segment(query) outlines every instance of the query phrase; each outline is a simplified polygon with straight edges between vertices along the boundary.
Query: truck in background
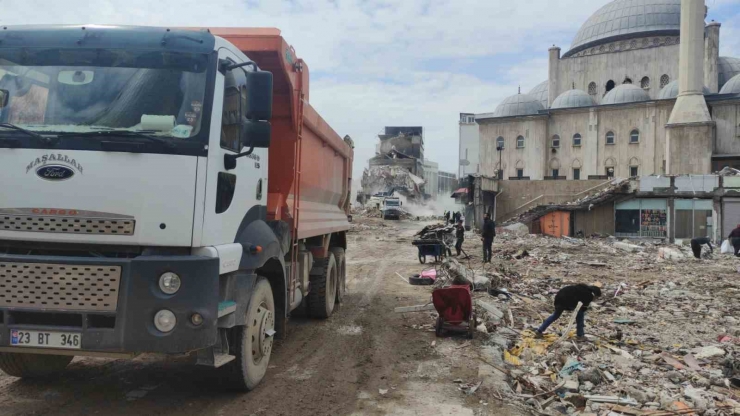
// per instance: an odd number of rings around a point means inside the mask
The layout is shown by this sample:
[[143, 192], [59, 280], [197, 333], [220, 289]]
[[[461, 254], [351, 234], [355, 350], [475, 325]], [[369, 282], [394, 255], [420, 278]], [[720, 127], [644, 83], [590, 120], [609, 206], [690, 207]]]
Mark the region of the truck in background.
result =
[[196, 354], [198, 364], [221, 368], [230, 388], [252, 390], [266, 374], [274, 339], [284, 337], [289, 313], [303, 305], [313, 317], [328, 318], [343, 300], [346, 273], [345, 260], [353, 150], [309, 105], [309, 69], [276, 29], [179, 29], [83, 25], [6, 27], [0, 49], [0, 161], [4, 173], [0, 191], [0, 370], [18, 377], [44, 377], [63, 370], [75, 355], [131, 358], [141, 353]]
[[383, 199], [381, 211], [382, 211], [382, 218], [385, 220], [392, 219], [399, 220], [404, 213], [404, 212], [401, 208], [403, 204], [399, 197], [389, 196]]

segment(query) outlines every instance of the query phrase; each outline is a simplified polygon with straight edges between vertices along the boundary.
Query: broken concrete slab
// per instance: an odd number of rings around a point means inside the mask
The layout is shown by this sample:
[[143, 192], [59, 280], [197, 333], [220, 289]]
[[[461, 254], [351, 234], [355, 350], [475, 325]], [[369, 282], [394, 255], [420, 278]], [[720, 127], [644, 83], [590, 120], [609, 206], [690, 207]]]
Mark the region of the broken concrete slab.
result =
[[624, 242], [616, 242], [612, 245], [616, 248], [623, 251], [633, 253], [644, 251], [644, 247]]

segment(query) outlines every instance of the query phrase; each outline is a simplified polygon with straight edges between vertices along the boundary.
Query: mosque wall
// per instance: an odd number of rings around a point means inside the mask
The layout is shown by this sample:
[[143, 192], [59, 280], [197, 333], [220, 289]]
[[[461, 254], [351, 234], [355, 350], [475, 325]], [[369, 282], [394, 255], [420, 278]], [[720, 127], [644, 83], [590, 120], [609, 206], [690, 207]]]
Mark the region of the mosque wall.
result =
[[716, 139], [714, 142], [713, 151], [715, 155], [740, 155], [740, 103], [736, 99], [735, 102], [723, 102], [711, 104], [711, 111], [712, 119], [715, 123], [715, 135]]
[[[504, 140], [504, 150], [501, 155], [505, 179], [517, 176], [517, 169], [523, 169], [523, 175], [532, 179], [542, 179], [545, 175], [544, 168], [547, 146], [545, 138], [547, 134], [547, 116], [531, 116], [517, 118], [490, 120], [479, 120], [480, 136], [480, 152], [481, 174], [485, 176], [495, 177], [499, 166], [499, 153], [496, 149], [496, 140], [501, 136]], [[521, 135], [524, 139], [523, 147], [517, 148], [517, 139]]]

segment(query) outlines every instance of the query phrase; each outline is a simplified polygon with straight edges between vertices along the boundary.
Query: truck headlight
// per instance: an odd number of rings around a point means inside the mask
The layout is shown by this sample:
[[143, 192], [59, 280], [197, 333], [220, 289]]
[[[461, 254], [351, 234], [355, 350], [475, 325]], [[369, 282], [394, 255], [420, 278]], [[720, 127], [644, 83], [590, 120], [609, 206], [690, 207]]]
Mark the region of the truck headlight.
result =
[[166, 272], [160, 276], [159, 281], [159, 288], [166, 294], [171, 295], [176, 293], [179, 289], [181, 285], [181, 281], [180, 277], [176, 274], [171, 272]]
[[154, 318], [154, 324], [157, 329], [162, 332], [169, 332], [173, 330], [176, 324], [176, 318], [173, 312], [165, 309], [158, 311]]

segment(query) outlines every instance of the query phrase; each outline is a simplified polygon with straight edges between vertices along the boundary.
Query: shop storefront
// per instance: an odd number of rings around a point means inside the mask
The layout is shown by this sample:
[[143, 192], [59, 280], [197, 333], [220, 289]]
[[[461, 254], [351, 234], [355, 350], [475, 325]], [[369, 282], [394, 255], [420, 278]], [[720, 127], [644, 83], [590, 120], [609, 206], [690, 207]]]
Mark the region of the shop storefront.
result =
[[713, 237], [714, 230], [713, 207], [713, 201], [710, 199], [676, 199], [674, 202], [675, 218], [674, 225], [676, 239], [688, 239], [704, 237]]
[[634, 199], [616, 204], [615, 209], [615, 237], [638, 238], [667, 238], [668, 222], [667, 199]]

